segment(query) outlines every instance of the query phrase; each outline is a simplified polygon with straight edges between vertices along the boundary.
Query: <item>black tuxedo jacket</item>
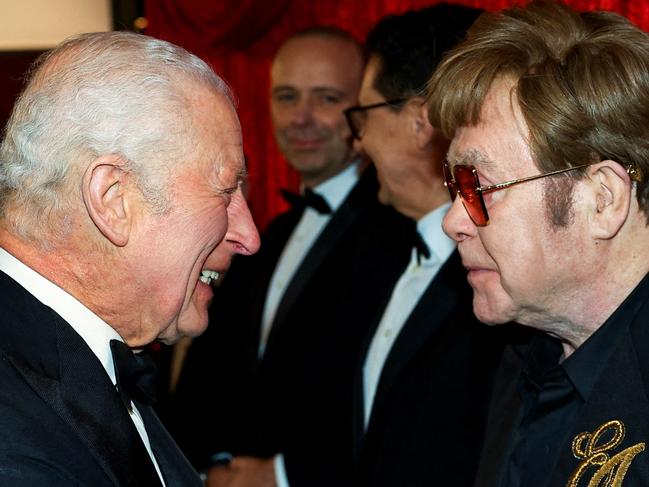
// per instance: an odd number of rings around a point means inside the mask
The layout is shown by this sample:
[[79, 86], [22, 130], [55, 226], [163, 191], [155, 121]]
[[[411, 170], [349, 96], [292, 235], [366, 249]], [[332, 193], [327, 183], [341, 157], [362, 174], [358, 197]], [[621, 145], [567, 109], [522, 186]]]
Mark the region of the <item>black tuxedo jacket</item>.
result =
[[[355, 486], [468, 486], [472, 484], [482, 442], [493, 377], [502, 351], [505, 329], [496, 330], [478, 322], [472, 314], [472, 294], [458, 253], [454, 252], [440, 270], [424, 293], [404, 325], [387, 358], [381, 373], [366, 432], [363, 423], [363, 364], [373, 333], [368, 336], [356, 375], [354, 418], [354, 454], [356, 469]], [[378, 326], [383, 310], [375, 315], [374, 329]]]
[[[55, 312], [41, 303], [5, 274], [0, 272], [0, 455], [0, 485], [9, 487], [58, 486], [160, 486], [159, 478], [135, 427], [102, 365], [80, 336]], [[167, 486], [202, 486], [201, 480], [174, 443], [149, 406], [137, 403], [153, 449]]]
[[[631, 487], [645, 487], [649, 485], [649, 387], [649, 284], [646, 279], [640, 286], [644, 295], [632, 303], [633, 316], [628, 332], [623, 335], [607, 362], [606, 367], [567, 435], [554, 469], [543, 479], [539, 479], [538, 486], [551, 487], [558, 486], [581, 487], [589, 485]], [[522, 417], [522, 407], [517, 389], [526, 346], [519, 346], [505, 350], [502, 367], [497, 376], [484, 447], [475, 484], [478, 487], [497, 487], [502, 485], [507, 460], [511, 451], [513, 434]], [[612, 470], [612, 483], [597, 482], [592, 479]], [[583, 448], [574, 450], [573, 440], [581, 434]]]
[[[207, 332], [192, 343], [176, 393], [176, 416], [185, 420], [174, 425], [174, 435], [195, 465], [201, 466], [212, 452], [223, 450], [234, 453], [268, 456], [283, 452], [291, 487], [339, 485], [350, 478], [351, 466], [351, 409], [353, 376], [360, 348], [367, 331], [367, 320], [353, 321], [335, 319], [356, 307], [381, 306], [408, 260], [414, 223], [376, 201], [377, 184], [373, 168], [369, 168], [332, 218], [302, 262], [280, 303], [262, 359], [258, 359], [261, 319], [269, 282], [283, 248], [301, 215], [293, 209], [274, 220], [262, 237], [262, 248], [255, 256], [236, 259], [216, 296], [211, 309], [211, 322]], [[217, 401], [207, 401], [207, 389], [212, 389]]]

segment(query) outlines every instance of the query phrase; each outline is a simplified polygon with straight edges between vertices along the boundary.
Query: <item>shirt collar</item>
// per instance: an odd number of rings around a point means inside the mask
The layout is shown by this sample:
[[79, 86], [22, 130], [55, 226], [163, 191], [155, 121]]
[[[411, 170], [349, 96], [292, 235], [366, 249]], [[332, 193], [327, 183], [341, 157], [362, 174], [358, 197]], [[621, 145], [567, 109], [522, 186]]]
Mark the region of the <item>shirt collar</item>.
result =
[[649, 273], [613, 313], [600, 328], [599, 328], [563, 362], [562, 366], [584, 400], [588, 398], [611, 356], [622, 338], [629, 331], [629, 327], [642, 306], [649, 298]]
[[360, 159], [353, 162], [341, 172], [314, 187], [313, 191], [324, 198], [334, 213], [340, 206], [359, 179]]
[[438, 262], [445, 262], [456, 248], [455, 242], [445, 234], [442, 228], [442, 222], [451, 204], [447, 203], [430, 212], [417, 221], [417, 230], [428, 247], [431, 253], [431, 257], [422, 261], [422, 265]]
[[113, 360], [109, 344], [111, 339], [123, 340], [115, 330], [70, 294], [28, 267], [5, 250], [0, 247], [0, 269], [18, 283], [43, 304], [51, 308], [59, 315], [79, 334], [99, 360], [114, 384], [116, 383]]

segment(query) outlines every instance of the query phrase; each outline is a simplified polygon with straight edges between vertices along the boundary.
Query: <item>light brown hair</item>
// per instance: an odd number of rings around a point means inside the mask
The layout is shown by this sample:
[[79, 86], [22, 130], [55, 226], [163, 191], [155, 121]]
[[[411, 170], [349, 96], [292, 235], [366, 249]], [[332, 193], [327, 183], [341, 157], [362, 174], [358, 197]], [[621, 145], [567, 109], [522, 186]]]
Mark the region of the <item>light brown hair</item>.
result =
[[[609, 12], [577, 13], [561, 3], [535, 2], [523, 8], [515, 8], [494, 14], [483, 14], [468, 31], [467, 39], [448, 55], [428, 83], [429, 118], [433, 125], [441, 128], [445, 135], [451, 139], [457, 127], [477, 124], [486, 93], [495, 79], [502, 76], [511, 77], [514, 81], [515, 96], [528, 127], [530, 147], [538, 168], [545, 172], [586, 163], [609, 159], [636, 170], [640, 176], [649, 174], [649, 36], [623, 17]], [[649, 188], [645, 177], [637, 185], [637, 199], [644, 213], [649, 216]]]

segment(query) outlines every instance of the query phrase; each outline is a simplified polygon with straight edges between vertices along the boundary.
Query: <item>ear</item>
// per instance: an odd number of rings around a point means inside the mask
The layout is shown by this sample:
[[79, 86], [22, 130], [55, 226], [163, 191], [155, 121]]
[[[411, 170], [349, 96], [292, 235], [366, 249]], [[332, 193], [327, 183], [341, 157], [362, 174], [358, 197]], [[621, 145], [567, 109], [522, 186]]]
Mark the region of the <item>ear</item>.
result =
[[424, 99], [420, 97], [414, 97], [407, 101], [407, 109], [411, 115], [416, 142], [419, 149], [426, 149], [431, 143], [433, 136], [434, 129], [428, 119], [428, 109]]
[[129, 173], [126, 161], [117, 155], [109, 154], [100, 157], [94, 160], [85, 171], [82, 182], [82, 195], [88, 214], [101, 233], [112, 243], [117, 246], [122, 247], [128, 243], [132, 217], [128, 198], [127, 183]]
[[592, 234], [596, 239], [611, 239], [617, 234], [629, 217], [630, 206], [633, 195], [631, 180], [624, 167], [615, 161], [606, 160], [588, 167], [589, 187], [593, 205], [588, 205], [592, 209], [590, 221]]

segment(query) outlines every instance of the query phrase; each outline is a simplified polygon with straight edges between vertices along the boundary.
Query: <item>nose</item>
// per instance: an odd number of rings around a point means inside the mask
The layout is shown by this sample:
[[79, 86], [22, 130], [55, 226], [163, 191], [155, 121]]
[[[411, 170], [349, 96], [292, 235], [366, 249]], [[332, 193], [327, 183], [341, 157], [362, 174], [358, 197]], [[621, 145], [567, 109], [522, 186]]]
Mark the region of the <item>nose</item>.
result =
[[460, 242], [475, 235], [477, 231], [477, 228], [469, 216], [463, 205], [460, 197], [458, 195], [455, 199], [444, 218], [442, 224], [443, 230], [450, 238], [459, 243]]
[[234, 253], [245, 255], [251, 255], [257, 252], [260, 246], [260, 237], [246, 201], [240, 188], [233, 195], [227, 210], [228, 214], [228, 228], [225, 239], [232, 247]]

